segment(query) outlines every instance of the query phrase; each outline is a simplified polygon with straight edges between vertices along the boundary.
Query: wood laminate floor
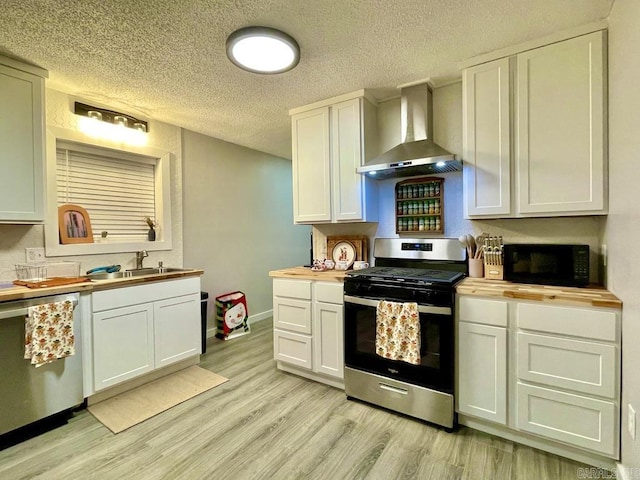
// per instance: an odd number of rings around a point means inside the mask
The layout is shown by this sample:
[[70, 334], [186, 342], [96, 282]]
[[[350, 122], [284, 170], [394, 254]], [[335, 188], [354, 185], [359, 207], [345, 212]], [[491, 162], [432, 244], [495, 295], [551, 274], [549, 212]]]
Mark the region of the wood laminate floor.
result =
[[579, 470], [588, 466], [462, 427], [451, 434], [423, 423], [357, 402], [347, 400], [343, 391], [279, 371], [275, 367], [272, 351], [272, 322], [267, 320], [253, 324], [251, 334], [225, 342], [210, 339], [207, 354], [203, 356], [201, 366], [228, 377], [230, 381], [117, 435], [113, 434], [85, 410], [78, 411], [68, 424], [0, 452], [0, 480], [34, 479], [61, 480], [112, 479], [143, 480], [166, 479], [382, 479], [481, 479], [540, 480], [577, 479]]

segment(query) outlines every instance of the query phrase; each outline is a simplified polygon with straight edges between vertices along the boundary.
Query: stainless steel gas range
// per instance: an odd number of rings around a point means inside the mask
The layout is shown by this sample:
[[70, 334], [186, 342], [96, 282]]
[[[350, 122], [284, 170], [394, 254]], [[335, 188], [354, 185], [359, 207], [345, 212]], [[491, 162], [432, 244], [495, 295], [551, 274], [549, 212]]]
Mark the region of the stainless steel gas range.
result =
[[[440, 425], [449, 431], [455, 427], [454, 400], [454, 326], [455, 285], [466, 275], [466, 252], [457, 239], [393, 239], [375, 239], [374, 247], [375, 267], [351, 272], [346, 276], [344, 287], [345, 317], [345, 388], [347, 396]], [[390, 305], [400, 308], [407, 307], [412, 314], [402, 319], [413, 336], [413, 340], [398, 340], [393, 338], [400, 316], [389, 315], [379, 309]], [[410, 359], [388, 353], [387, 344], [399, 351], [414, 351]]]

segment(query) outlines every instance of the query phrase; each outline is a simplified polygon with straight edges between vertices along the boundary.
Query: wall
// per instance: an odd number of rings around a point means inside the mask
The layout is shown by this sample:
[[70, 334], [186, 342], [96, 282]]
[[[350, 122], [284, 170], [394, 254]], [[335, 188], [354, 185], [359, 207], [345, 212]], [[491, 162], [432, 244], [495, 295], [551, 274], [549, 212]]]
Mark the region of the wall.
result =
[[268, 271], [307, 263], [309, 255], [309, 226], [293, 226], [292, 178], [291, 161], [185, 130], [183, 134], [184, 177], [184, 256], [185, 266], [203, 269], [202, 288], [209, 293], [209, 327], [214, 328], [214, 297], [239, 289], [246, 294], [250, 316], [254, 319], [269, 315], [272, 308], [272, 282], [268, 275]]
[[[149, 121], [149, 146], [164, 150], [172, 153], [171, 160], [172, 233], [173, 247], [171, 251], [150, 252], [144, 264], [153, 265], [162, 260], [166, 266], [182, 267], [182, 164], [180, 138], [180, 128], [160, 122]], [[12, 280], [16, 278], [14, 268], [15, 263], [25, 263], [25, 248], [44, 247], [44, 227], [40, 225], [33, 226], [25, 225], [0, 225], [0, 281]], [[77, 130], [77, 118], [73, 113], [73, 102], [77, 100], [94, 105], [92, 101], [74, 97], [52, 89], [46, 89], [46, 122], [48, 126], [54, 126], [68, 129]], [[135, 252], [124, 253], [47, 258], [48, 261], [74, 260], [81, 262], [81, 272], [97, 266], [115, 264], [121, 264], [123, 269], [135, 267]], [[103, 105], [107, 108], [116, 106]], [[87, 143], [92, 141], [87, 137]]]
[[[600, 275], [598, 267], [602, 225], [605, 217], [576, 217], [492, 220], [467, 220], [463, 219], [462, 172], [444, 174], [445, 237], [456, 238], [463, 234], [470, 233], [476, 236], [483, 232], [502, 236], [507, 242], [586, 243], [592, 249], [591, 261], [591, 281], [598, 281]], [[395, 184], [403, 178], [379, 181], [379, 224], [314, 225], [314, 257], [324, 258], [322, 248], [326, 251], [326, 236], [340, 234], [361, 234], [373, 237], [401, 237], [396, 232], [394, 190]], [[433, 89], [434, 141], [462, 158], [462, 82]], [[380, 102], [378, 109], [379, 148], [382, 153], [401, 142], [400, 119], [400, 97]], [[420, 237], [439, 236], [413, 232], [402, 236]]]
[[[640, 379], [636, 370], [640, 364], [640, 350], [637, 343], [640, 336], [640, 268], [640, 250], [634, 247], [630, 240], [640, 236], [640, 212], [637, 201], [638, 197], [638, 152], [640, 148], [638, 133], [640, 122], [640, 91], [637, 86], [640, 75], [640, 59], [637, 48], [640, 43], [640, 4], [635, 0], [617, 0], [613, 6], [609, 20], [609, 178], [610, 212], [604, 230], [609, 253], [607, 270], [608, 288], [623, 301], [622, 335], [622, 397], [621, 424], [622, 464], [627, 467], [640, 468], [640, 439], [633, 440], [627, 430], [627, 406], [630, 402], [640, 413]], [[637, 478], [628, 473], [628, 478]]]

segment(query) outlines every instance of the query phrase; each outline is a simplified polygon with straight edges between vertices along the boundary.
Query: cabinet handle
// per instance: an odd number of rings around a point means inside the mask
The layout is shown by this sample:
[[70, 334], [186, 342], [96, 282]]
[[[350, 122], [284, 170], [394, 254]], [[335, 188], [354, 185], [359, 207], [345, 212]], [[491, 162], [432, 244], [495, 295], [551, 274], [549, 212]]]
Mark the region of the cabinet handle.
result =
[[401, 394], [406, 395], [408, 394], [408, 390], [396, 387], [383, 383], [379, 383], [379, 387], [384, 390], [390, 391], [392, 392]]

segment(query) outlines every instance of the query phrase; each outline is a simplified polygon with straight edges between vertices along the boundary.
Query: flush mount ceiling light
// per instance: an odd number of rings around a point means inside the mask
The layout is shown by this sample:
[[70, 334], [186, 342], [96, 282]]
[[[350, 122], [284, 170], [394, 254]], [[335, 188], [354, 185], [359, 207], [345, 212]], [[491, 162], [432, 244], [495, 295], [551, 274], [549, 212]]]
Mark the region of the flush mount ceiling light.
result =
[[300, 56], [299, 46], [292, 37], [281, 31], [267, 27], [246, 27], [233, 32], [228, 38], [226, 44], [227, 57], [237, 66], [250, 72], [264, 74], [273, 74], [282, 73], [292, 69], [298, 64]]

